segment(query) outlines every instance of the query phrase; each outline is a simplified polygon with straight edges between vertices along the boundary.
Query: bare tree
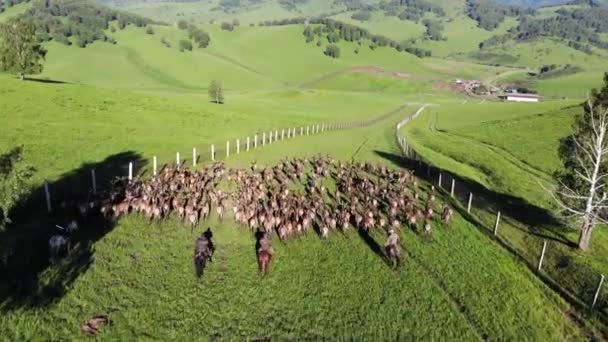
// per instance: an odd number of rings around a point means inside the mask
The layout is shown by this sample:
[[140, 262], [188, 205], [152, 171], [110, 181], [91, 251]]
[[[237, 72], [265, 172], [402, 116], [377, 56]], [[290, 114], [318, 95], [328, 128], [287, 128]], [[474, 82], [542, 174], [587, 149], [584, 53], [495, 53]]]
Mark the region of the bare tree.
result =
[[608, 207], [608, 197], [606, 191], [608, 172], [608, 138], [608, 109], [590, 97], [585, 106], [585, 113], [578, 118], [574, 125], [575, 133], [563, 140], [560, 149], [560, 157], [564, 163], [564, 171], [557, 175], [558, 185], [554, 198], [564, 211], [566, 215], [575, 218], [581, 225], [578, 247], [584, 251], [588, 251], [592, 234], [598, 223], [607, 223], [605, 212]]

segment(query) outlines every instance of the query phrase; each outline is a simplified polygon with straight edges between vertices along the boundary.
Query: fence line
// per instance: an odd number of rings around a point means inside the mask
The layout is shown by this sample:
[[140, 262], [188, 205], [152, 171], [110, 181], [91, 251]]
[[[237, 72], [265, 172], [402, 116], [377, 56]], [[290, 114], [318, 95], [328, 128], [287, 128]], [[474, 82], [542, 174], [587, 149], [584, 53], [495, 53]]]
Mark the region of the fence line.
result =
[[[542, 281], [557, 292], [572, 304], [585, 309], [594, 309], [600, 296], [605, 278], [603, 274], [599, 274], [600, 279], [597, 284], [597, 288], [593, 289], [594, 293], [593, 300], [590, 302], [571, 292], [576, 289], [564, 288], [559, 281], [547, 273], [542, 271], [542, 267], [547, 249], [547, 243], [545, 240], [539, 255], [538, 263], [532, 262], [518, 250], [510, 244], [508, 240], [499, 235], [499, 229], [501, 218], [501, 212], [497, 211], [493, 227], [490, 227], [478, 217], [472, 214], [472, 204], [474, 196], [473, 192], [468, 192], [468, 197], [465, 199], [466, 207], [455, 194], [456, 186], [457, 186], [455, 177], [448, 172], [452, 179], [449, 195], [463, 210], [463, 216], [466, 209], [466, 215], [465, 219], [490, 232], [495, 241], [519, 258]], [[437, 181], [440, 189], [447, 193], [446, 189], [442, 189], [442, 180], [443, 176], [446, 172], [440, 168], [436, 167], [428, 160], [424, 160], [407, 141], [407, 137], [401, 135], [401, 129], [406, 125], [418, 117], [429, 105], [425, 103], [417, 112], [407, 117], [398, 123], [395, 128], [395, 138], [404, 157], [413, 162], [418, 164], [419, 167], [418, 172], [422, 167], [422, 163], [426, 164], [426, 172], [428, 179], [432, 181], [431, 174], [432, 169], [437, 170], [438, 176]], [[608, 317], [605, 313], [598, 311], [594, 311], [604, 322], [608, 322]], [[464, 185], [462, 187], [465, 191], [468, 186]], [[467, 196], [466, 191], [464, 196]]]

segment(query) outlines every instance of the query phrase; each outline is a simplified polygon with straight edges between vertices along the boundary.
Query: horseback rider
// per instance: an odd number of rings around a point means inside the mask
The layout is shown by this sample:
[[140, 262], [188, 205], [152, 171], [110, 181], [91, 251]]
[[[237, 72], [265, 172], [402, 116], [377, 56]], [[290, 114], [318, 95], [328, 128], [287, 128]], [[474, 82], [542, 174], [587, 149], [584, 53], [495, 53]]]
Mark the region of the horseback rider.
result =
[[196, 256], [203, 256], [211, 259], [214, 252], [215, 248], [212, 241], [212, 233], [209, 227], [196, 241], [195, 252]]
[[272, 256], [274, 255], [274, 250], [271, 245], [270, 236], [266, 231], [260, 239], [259, 242], [258, 254], [263, 251], [267, 252], [268, 253]]
[[400, 253], [399, 241], [400, 242], [399, 236], [395, 231], [393, 228], [389, 229], [389, 235], [387, 239], [385, 244], [385, 248], [387, 251], [391, 248], [395, 248], [395, 250], [399, 255]]

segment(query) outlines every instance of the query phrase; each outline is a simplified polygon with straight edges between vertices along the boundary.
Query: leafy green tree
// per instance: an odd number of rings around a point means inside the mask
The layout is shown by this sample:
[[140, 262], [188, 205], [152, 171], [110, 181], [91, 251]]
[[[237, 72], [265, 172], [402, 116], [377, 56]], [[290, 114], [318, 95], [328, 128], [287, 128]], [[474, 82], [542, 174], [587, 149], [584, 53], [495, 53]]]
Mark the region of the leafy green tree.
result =
[[229, 31], [233, 31], [234, 29], [234, 25], [230, 23], [226, 22], [223, 22], [221, 25], [221, 29], [224, 30]]
[[42, 72], [43, 68], [42, 62], [46, 56], [46, 51], [38, 41], [36, 37], [36, 27], [32, 20], [19, 17], [9, 19], [6, 23], [0, 25], [0, 66], [3, 71], [14, 73], [19, 75], [22, 81], [25, 79], [25, 75], [30, 74], [37, 74]]
[[326, 55], [333, 58], [339, 58], [340, 56], [340, 49], [338, 46], [334, 45], [328, 45], [324, 53]]
[[214, 80], [213, 80], [210, 85], [208, 89], [209, 99], [210, 97], [211, 101], [217, 104], [223, 104], [224, 102], [224, 92], [223, 85], [220, 81]]
[[34, 168], [26, 164], [23, 159], [23, 151], [22, 147], [16, 147], [6, 153], [0, 154], [0, 231], [4, 230], [7, 224], [11, 222], [9, 216], [12, 209], [22, 198], [28, 191], [27, 185], [34, 172]]
[[153, 35], [154, 33], [154, 31], [152, 27], [150, 26], [149, 25], [146, 29], [146, 33], [150, 35]]
[[563, 210], [564, 214], [573, 217], [581, 225], [578, 246], [581, 250], [585, 251], [589, 249], [592, 233], [599, 223], [608, 223], [606, 212], [608, 205], [608, 83], [608, 72], [604, 78], [604, 87], [599, 91], [593, 90], [581, 114], [577, 118], [573, 126], [574, 133], [561, 141], [559, 152], [559, 156], [564, 166], [563, 170], [556, 175], [558, 186], [554, 197]]
[[189, 25], [187, 21], [185, 20], [180, 20], [178, 23], [178, 28], [182, 30], [186, 30], [187, 29]]
[[180, 40], [179, 42], [180, 52], [182, 52], [186, 50], [191, 51], [193, 47], [191, 42], [188, 40]]

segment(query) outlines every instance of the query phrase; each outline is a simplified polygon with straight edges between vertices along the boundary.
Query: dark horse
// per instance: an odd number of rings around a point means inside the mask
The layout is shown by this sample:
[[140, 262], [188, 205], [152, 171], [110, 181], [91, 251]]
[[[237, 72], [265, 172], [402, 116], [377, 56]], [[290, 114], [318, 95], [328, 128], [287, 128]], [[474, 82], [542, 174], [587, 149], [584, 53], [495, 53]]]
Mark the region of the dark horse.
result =
[[400, 248], [396, 245], [390, 245], [385, 247], [385, 249], [387, 260], [390, 266], [394, 268], [397, 268], [401, 266], [402, 260]]
[[203, 273], [207, 261], [212, 261], [212, 257], [215, 250], [212, 240], [213, 235], [209, 227], [195, 242], [194, 257], [194, 261], [195, 269], [197, 277], [201, 277]]
[[270, 265], [272, 258], [272, 248], [270, 245], [269, 237], [263, 232], [259, 231], [255, 233], [256, 242], [255, 249], [258, 262], [259, 271], [262, 275], [266, 275], [268, 273]]
[[260, 274], [261, 272], [264, 276], [268, 273], [270, 265], [272, 259], [272, 255], [268, 252], [264, 250], [263, 250], [258, 253], [258, 263]]

